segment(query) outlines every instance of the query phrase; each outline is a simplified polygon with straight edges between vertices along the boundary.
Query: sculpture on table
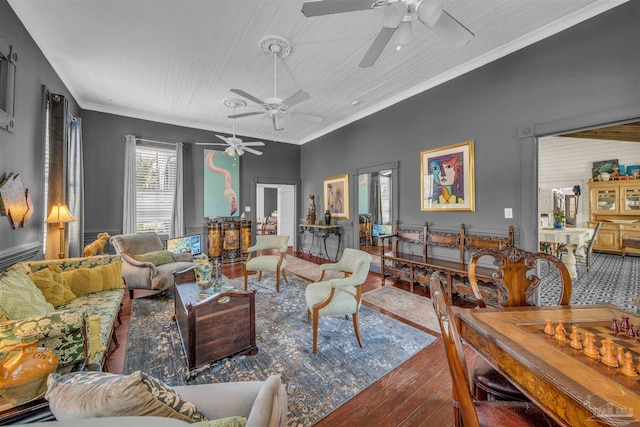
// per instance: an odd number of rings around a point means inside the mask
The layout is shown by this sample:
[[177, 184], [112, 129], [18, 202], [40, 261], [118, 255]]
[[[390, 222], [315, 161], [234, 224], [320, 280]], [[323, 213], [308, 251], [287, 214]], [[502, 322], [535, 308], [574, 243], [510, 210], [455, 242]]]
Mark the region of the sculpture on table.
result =
[[97, 235], [97, 239], [93, 242], [89, 244], [85, 247], [83, 252], [85, 257], [96, 256], [99, 252], [102, 256], [105, 254], [104, 250], [104, 246], [111, 236], [106, 232], [102, 232]]
[[315, 199], [315, 195], [310, 195], [309, 198], [309, 207], [307, 212], [306, 219], [307, 224], [315, 224], [316, 220], [316, 210]]

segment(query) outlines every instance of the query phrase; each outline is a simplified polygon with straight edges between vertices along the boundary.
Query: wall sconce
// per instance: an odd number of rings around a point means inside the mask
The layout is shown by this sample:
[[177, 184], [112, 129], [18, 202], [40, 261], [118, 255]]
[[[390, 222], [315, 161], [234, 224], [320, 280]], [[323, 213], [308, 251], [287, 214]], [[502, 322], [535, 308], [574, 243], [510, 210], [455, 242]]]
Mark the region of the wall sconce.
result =
[[54, 224], [57, 223], [59, 224], [60, 241], [60, 245], [59, 258], [61, 259], [65, 258], [64, 235], [65, 223], [76, 221], [76, 220], [71, 214], [66, 204], [55, 204], [51, 209], [50, 213], [45, 222], [46, 223]]

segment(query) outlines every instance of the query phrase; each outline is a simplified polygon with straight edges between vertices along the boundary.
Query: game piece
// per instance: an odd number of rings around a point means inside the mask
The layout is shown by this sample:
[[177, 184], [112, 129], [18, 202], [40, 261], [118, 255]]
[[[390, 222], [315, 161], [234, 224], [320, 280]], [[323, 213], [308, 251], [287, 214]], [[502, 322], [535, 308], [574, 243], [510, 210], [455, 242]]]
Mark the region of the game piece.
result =
[[611, 338], [606, 338], [603, 342], [604, 353], [602, 355], [602, 360], [601, 358], [602, 363], [608, 366], [613, 367], [618, 367], [619, 363], [614, 355], [613, 348], [613, 342]]
[[636, 331], [635, 338], [640, 338], [640, 327], [638, 327]]
[[583, 348], [578, 331], [577, 330], [577, 326], [572, 326], [571, 340], [570, 345], [572, 348], [577, 349], [579, 350]]
[[545, 328], [544, 329], [544, 333], [548, 335], [554, 335], [554, 332], [553, 323], [551, 319], [547, 319], [546, 322]]
[[590, 332], [585, 332], [585, 343], [584, 354], [591, 358], [599, 359], [599, 352], [595, 344], [595, 334]]
[[617, 318], [613, 318], [612, 320], [612, 324], [609, 329], [616, 333], [618, 333], [620, 330], [618, 324]]
[[624, 355], [624, 361], [620, 370], [622, 374], [627, 376], [634, 377], [636, 376], [636, 372], [635, 368], [633, 364], [633, 356], [630, 352], [626, 352]]
[[601, 347], [600, 345], [599, 351], [600, 355], [604, 356], [606, 352], [607, 349], [605, 343], [607, 342], [604, 340], [601, 341]]
[[565, 341], [566, 339], [566, 331], [563, 324], [564, 322], [563, 320], [559, 320], [557, 325], [555, 329], [555, 332], [554, 339], [561, 341]]
[[633, 325], [631, 324], [630, 323], [626, 333], [628, 337], [632, 338], [635, 337], [635, 333], [633, 329]]
[[625, 332], [625, 334], [627, 330], [629, 325], [628, 320], [629, 322], [629, 317], [624, 315], [621, 315], [622, 319], [620, 327], [620, 332]]
[[624, 361], [623, 350], [624, 350], [622, 346], [617, 346], [616, 351], [616, 358], [619, 362], [621, 365]]

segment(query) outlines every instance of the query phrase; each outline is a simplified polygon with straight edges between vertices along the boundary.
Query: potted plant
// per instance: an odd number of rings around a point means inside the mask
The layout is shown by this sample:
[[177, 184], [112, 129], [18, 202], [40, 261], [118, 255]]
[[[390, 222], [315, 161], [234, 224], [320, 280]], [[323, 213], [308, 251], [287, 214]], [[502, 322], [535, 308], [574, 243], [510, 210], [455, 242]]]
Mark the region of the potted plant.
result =
[[565, 219], [565, 214], [564, 210], [560, 209], [555, 209], [553, 213], [554, 219], [554, 228], [560, 228], [560, 229], [564, 227]]

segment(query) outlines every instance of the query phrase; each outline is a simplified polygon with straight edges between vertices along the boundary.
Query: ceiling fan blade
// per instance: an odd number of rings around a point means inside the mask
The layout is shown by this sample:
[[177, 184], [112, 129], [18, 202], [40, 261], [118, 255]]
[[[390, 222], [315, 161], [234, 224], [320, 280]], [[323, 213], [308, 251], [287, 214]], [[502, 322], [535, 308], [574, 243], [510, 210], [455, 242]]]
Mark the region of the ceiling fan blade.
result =
[[225, 146], [229, 144], [218, 143], [208, 142], [196, 142], [195, 145], [199, 145], [208, 146], [212, 145], [221, 146]]
[[315, 123], [320, 123], [325, 119], [322, 117], [306, 113], [296, 112], [294, 112], [294, 116]]
[[374, 0], [325, 0], [323, 1], [312, 1], [303, 3], [302, 12], [306, 17], [320, 16], [330, 14], [349, 12], [370, 9], [374, 7]]
[[225, 137], [221, 135], [216, 134], [214, 135], [228, 144], [231, 145], [230, 141]]
[[362, 68], [366, 68], [372, 66], [376, 61], [395, 32], [396, 32], [397, 28], [391, 28], [384, 26], [380, 31], [372, 44], [361, 61], [359, 65]]
[[260, 141], [252, 141], [250, 142], [243, 142], [242, 144], [244, 147], [249, 146], [263, 146], [265, 145], [264, 142]]
[[245, 146], [243, 147], [244, 151], [254, 154], [258, 155], [262, 155], [263, 153], [254, 149]]
[[273, 130], [276, 131], [281, 131], [284, 129], [282, 128], [278, 128], [277, 120], [275, 116], [272, 116], [272, 120]]
[[300, 91], [290, 96], [281, 102], [283, 104], [289, 107], [290, 107], [306, 100], [310, 98], [311, 97], [308, 93], [303, 91]]
[[250, 100], [260, 105], [266, 104], [265, 103], [265, 102], [249, 94], [242, 90], [238, 89], [230, 89], [230, 91], [234, 93]]
[[263, 111], [259, 112], [253, 112], [237, 114], [228, 116], [228, 118], [230, 118], [232, 119], [244, 117], [262, 114], [266, 113]]
[[473, 33], [448, 13], [443, 10], [439, 2], [431, 1], [422, 1], [417, 8], [418, 19], [429, 28], [440, 38], [453, 48], [458, 48], [467, 44], [474, 37]]

